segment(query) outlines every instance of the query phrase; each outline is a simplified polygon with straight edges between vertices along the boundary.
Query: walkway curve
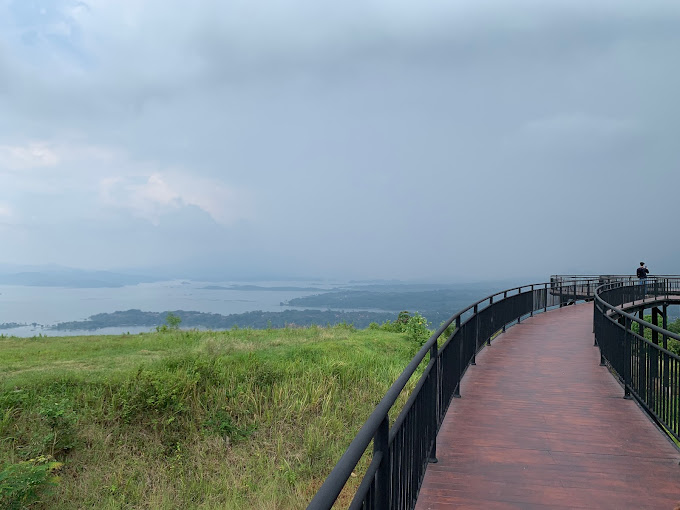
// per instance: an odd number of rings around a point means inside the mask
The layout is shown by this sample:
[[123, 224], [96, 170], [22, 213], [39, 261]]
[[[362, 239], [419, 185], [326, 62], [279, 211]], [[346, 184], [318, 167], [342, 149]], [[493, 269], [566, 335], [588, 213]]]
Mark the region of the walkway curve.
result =
[[587, 303], [562, 308], [538, 315], [510, 328], [496, 339], [477, 356], [477, 365], [469, 367], [461, 386], [462, 399], [454, 399], [440, 429], [437, 444], [438, 464], [429, 464], [415, 510], [478, 509], [561, 509], [572, 508], [643, 509], [673, 509], [680, 501], [680, 452], [652, 423], [634, 401], [622, 399], [623, 390], [606, 368], [599, 366], [599, 351], [593, 344], [592, 324], [593, 304]]

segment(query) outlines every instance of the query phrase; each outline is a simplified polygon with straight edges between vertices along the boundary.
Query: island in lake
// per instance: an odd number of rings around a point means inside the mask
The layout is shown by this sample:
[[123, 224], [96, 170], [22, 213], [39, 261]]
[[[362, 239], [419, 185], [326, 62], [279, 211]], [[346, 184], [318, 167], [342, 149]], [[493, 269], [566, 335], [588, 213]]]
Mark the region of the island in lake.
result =
[[259, 329], [264, 328], [282, 328], [288, 326], [333, 325], [341, 323], [353, 324], [356, 328], [365, 328], [372, 322], [382, 322], [395, 319], [395, 313], [362, 311], [356, 312], [348, 312], [328, 310], [287, 310], [279, 312], [271, 312], [255, 311], [237, 314], [224, 315], [212, 313], [179, 310], [159, 312], [152, 312], [130, 309], [131, 310], [96, 314], [83, 321], [61, 322], [48, 328], [54, 330], [94, 330], [113, 327], [154, 327], [164, 325], [169, 314], [180, 316], [182, 328], [204, 328], [218, 330], [230, 329], [235, 327]]

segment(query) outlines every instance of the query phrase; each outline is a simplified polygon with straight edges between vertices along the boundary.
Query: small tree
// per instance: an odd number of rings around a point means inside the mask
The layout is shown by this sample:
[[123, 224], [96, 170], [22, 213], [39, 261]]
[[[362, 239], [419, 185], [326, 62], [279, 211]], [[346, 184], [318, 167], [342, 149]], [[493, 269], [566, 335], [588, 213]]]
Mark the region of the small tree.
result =
[[166, 316], [166, 323], [169, 329], [176, 330], [178, 330], [181, 323], [181, 318], [177, 315], [171, 312]]
[[403, 331], [409, 322], [411, 318], [410, 312], [406, 311], [401, 311], [398, 315], [398, 317], [395, 323]]

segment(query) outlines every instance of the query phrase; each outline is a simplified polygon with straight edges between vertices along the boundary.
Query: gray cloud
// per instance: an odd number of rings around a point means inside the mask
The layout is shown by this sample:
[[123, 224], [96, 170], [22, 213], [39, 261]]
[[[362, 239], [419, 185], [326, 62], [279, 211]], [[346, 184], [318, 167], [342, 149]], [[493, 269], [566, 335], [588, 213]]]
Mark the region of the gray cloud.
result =
[[[0, 233], [12, 246], [2, 261], [50, 262], [95, 267], [171, 264], [186, 267], [206, 266], [330, 276], [424, 278], [491, 278], [514, 275], [539, 276], [568, 270], [614, 272], [630, 271], [642, 256], [656, 272], [678, 272], [667, 253], [679, 248], [665, 221], [651, 221], [645, 210], [670, 218], [680, 175], [674, 134], [678, 132], [680, 75], [673, 63], [680, 48], [680, 6], [676, 1], [522, 2], [350, 2], [332, 6], [306, 1], [257, 5], [250, 2], [204, 2], [199, 5], [163, 1], [0, 2], [0, 177]], [[639, 243], [641, 233], [669, 244]], [[37, 250], [47, 240], [51, 250]]]

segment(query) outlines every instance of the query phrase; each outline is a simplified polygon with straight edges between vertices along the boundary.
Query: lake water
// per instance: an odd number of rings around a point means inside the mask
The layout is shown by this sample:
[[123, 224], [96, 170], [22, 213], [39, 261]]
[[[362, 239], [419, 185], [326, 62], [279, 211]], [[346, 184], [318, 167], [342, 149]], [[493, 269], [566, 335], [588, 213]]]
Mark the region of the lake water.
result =
[[[117, 334], [126, 332], [135, 333], [153, 330], [149, 327], [131, 328], [109, 328], [92, 331], [53, 331], [45, 327], [61, 322], [85, 320], [91, 315], [133, 309], [155, 312], [174, 310], [196, 311], [226, 315], [259, 310], [264, 311], [281, 311], [289, 307], [282, 307], [279, 303], [298, 297], [306, 296], [341, 286], [343, 282], [239, 282], [213, 282], [168, 281], [113, 288], [73, 288], [0, 285], [0, 323], [25, 323], [31, 326], [0, 330], [0, 334], [28, 337], [40, 334], [54, 336], [92, 334]], [[298, 287], [306, 290], [272, 290], [206, 289], [207, 285], [227, 287], [231, 285], [256, 285], [262, 287]]]
[[[104, 328], [96, 330], [51, 330], [46, 327], [60, 322], [85, 320], [94, 314], [135, 309], [152, 312], [180, 310], [222, 314], [227, 315], [259, 310], [275, 312], [297, 307], [281, 306], [281, 302], [348, 286], [347, 282], [308, 281], [215, 282], [166, 281], [113, 288], [74, 288], [0, 285], [0, 323], [24, 323], [30, 325], [11, 329], [0, 329], [0, 334], [24, 337], [31, 337], [40, 334], [50, 336], [136, 333], [152, 331], [151, 327], [136, 327]], [[277, 287], [298, 288], [298, 290], [279, 290], [207, 289], [208, 286], [228, 287], [233, 285], [255, 285], [259, 287]], [[672, 305], [669, 309], [669, 320], [674, 320], [680, 316], [680, 308]]]

